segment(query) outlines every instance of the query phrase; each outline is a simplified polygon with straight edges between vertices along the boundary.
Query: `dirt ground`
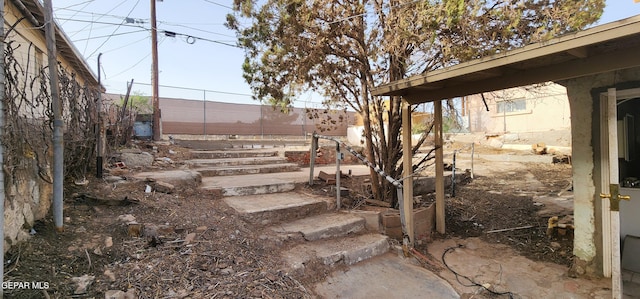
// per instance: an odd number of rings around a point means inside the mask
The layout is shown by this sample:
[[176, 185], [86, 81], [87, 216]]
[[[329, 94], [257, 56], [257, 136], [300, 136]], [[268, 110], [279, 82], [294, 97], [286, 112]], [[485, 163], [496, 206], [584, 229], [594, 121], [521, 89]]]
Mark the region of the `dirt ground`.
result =
[[[156, 192], [145, 193], [146, 182], [128, 180], [117, 184], [91, 178], [87, 186], [77, 186], [70, 182], [65, 191], [65, 232], [56, 234], [50, 217], [35, 224], [30, 240], [12, 248], [5, 258], [5, 281], [48, 282], [47, 290], [5, 289], [6, 298], [103, 298], [108, 289], [135, 292], [135, 298], [303, 298], [315, 297], [310, 290], [313, 283], [321, 280], [332, 270], [322, 266], [308, 267], [303, 277], [288, 274], [277, 253], [290, 245], [270, 235], [270, 230], [255, 227], [238, 218], [229, 207], [212, 195], [193, 189], [182, 189], [170, 194]], [[458, 187], [456, 197], [447, 199], [447, 235], [435, 237], [444, 239], [479, 237], [485, 242], [506, 244], [518, 253], [534, 260], [569, 265], [572, 257], [572, 234], [550, 237], [546, 235], [547, 219], [536, 214], [540, 207], [534, 204], [533, 195], [556, 194], [566, 187], [571, 170], [569, 165], [526, 164], [524, 169], [517, 167], [477, 175], [471, 183]], [[170, 145], [159, 145], [157, 157], [170, 156], [174, 163], [155, 164], [154, 169], [175, 169], [183, 167], [182, 159], [188, 158], [188, 149]], [[540, 184], [532, 191], [526, 180], [517, 180], [513, 184], [514, 178], [525, 177], [531, 173]], [[84, 276], [91, 282], [83, 294], [73, 281]], [[133, 221], [142, 224], [145, 237], [136, 237], [140, 232], [132, 231], [127, 223]], [[487, 234], [488, 230], [515, 228], [525, 226], [532, 228]], [[352, 202], [361, 203], [357, 196]], [[427, 245], [421, 250], [428, 253]]]

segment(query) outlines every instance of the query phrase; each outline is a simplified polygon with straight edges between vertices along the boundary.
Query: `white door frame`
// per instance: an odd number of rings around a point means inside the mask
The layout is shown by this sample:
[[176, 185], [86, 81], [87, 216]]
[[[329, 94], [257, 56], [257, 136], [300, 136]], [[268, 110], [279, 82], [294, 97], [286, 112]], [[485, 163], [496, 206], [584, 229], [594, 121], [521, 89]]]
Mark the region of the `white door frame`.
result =
[[619, 184], [618, 153], [617, 106], [617, 101], [640, 97], [640, 88], [621, 90], [619, 91], [614, 88], [611, 88], [600, 94], [600, 128], [601, 152], [601, 191], [602, 225], [603, 271], [604, 277], [612, 277], [612, 297], [615, 299], [622, 297], [621, 261], [620, 246], [620, 220], [619, 209], [611, 209], [611, 200], [608, 200], [613, 196], [618, 201], [618, 187], [613, 186]]

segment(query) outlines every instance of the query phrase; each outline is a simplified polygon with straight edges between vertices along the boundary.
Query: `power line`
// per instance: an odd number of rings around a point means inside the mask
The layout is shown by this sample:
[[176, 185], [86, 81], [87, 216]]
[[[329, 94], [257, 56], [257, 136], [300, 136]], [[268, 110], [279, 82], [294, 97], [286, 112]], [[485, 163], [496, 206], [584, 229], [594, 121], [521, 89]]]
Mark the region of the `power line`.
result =
[[[237, 93], [214, 90], [211, 90], [199, 88], [192, 88], [175, 86], [167, 85], [158, 85], [161, 87], [165, 88], [180, 89], [184, 90], [201, 91], [223, 94], [231, 95], [244, 96], [254, 96], [250, 94]], [[147, 83], [136, 82], [135, 84], [149, 86], [151, 86], [151, 84]]]
[[182, 24], [174, 23], [160, 21], [157, 23], [165, 24], [171, 26], [181, 27], [194, 30], [221, 36], [235, 38], [235, 36], [214, 32], [197, 28], [188, 26]]
[[[148, 58], [151, 54], [151, 52], [150, 52], [142, 58], [137, 62], [130, 67], [112, 76], [112, 77], [116, 77], [134, 68]], [[164, 38], [158, 43], [161, 44], [164, 42], [165, 38]]]
[[[73, 17], [79, 13], [83, 13], [92, 16], [106, 17], [110, 17], [118, 19], [123, 19], [127, 18], [125, 16], [108, 14], [106, 13], [100, 13], [92, 12], [81, 10], [76, 10], [70, 9], [60, 8], [60, 10], [66, 10], [75, 13], [68, 19], [74, 20]], [[135, 18], [138, 20], [145, 21], [143, 22], [148, 22], [148, 19]], [[58, 12], [57, 15], [61, 15]]]
[[122, 46], [107, 50], [102, 52], [103, 53], [108, 53], [124, 48], [129, 47], [140, 42], [145, 41], [149, 39], [149, 36], [145, 36], [145, 38], [139, 40], [132, 43], [128, 43]]
[[229, 6], [224, 5], [210, 0], [204, 0], [205, 2], [216, 5], [222, 7], [232, 10], [233, 10], [233, 8]]
[[127, 35], [128, 34], [144, 32], [148, 32], [147, 28], [142, 30], [135, 31], [116, 33], [117, 34], [112, 34], [100, 36], [96, 36], [82, 39], [74, 40], [73, 39], [74, 44], [76, 42], [90, 40], [104, 38], [109, 38], [115, 36]]
[[[109, 37], [89, 55], [86, 57], [90, 57], [94, 55], [105, 43], [109, 41], [111, 37]], [[131, 9], [127, 15], [127, 19], [130, 16], [133, 11], [137, 6], [139, 4], [140, 0], [138, 0], [134, 6]], [[112, 35], [119, 29], [121, 25], [118, 25], [118, 27], [116, 27], [112, 33]]]

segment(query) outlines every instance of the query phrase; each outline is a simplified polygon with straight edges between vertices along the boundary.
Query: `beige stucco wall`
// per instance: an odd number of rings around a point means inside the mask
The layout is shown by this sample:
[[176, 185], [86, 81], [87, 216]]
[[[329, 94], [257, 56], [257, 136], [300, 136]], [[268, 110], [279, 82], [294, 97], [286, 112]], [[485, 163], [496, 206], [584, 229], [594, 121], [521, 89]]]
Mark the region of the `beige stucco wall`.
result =
[[602, 274], [602, 241], [600, 201], [599, 195], [600, 189], [600, 184], [599, 115], [599, 93], [604, 92], [612, 86], [620, 89], [640, 87], [640, 68], [635, 68], [563, 81], [562, 85], [566, 86], [570, 104], [571, 119], [578, 120], [571, 123], [572, 135], [572, 150], [574, 193], [574, 216], [575, 220], [574, 253], [576, 257], [575, 265], [573, 270], [578, 274]]
[[[468, 116], [469, 128], [471, 132], [483, 132], [489, 134], [508, 132], [512, 133], [527, 132], [534, 132], [569, 129], [571, 124], [569, 104], [566, 94], [566, 90], [562, 85], [548, 83], [543, 85], [524, 87], [485, 93], [484, 96], [490, 111], [486, 111], [481, 95], [473, 95], [468, 97]], [[523, 99], [527, 102], [525, 111], [506, 113], [498, 113], [497, 108], [498, 102], [506, 100], [514, 100]]]

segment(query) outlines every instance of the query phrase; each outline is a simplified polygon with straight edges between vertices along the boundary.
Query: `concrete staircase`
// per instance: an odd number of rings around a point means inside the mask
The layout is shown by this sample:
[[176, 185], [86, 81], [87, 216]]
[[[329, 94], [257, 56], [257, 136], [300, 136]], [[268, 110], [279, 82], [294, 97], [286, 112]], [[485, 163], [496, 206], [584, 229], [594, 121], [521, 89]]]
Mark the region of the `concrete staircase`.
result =
[[[192, 151], [193, 160], [187, 161], [191, 169], [202, 174], [202, 182], [201, 189], [222, 194], [224, 201], [248, 222], [270, 230], [285, 242], [294, 242], [282, 255], [293, 270], [303, 271], [308, 263], [319, 263], [327, 265], [342, 263], [349, 265], [386, 253], [389, 249], [387, 237], [375, 232], [367, 231], [364, 218], [354, 214], [337, 211], [328, 211], [329, 199], [293, 191], [296, 184], [306, 182], [309, 177], [308, 169], [302, 171], [297, 165], [289, 163], [275, 151], [233, 150], [229, 151]], [[329, 168], [335, 170], [335, 165]]]

